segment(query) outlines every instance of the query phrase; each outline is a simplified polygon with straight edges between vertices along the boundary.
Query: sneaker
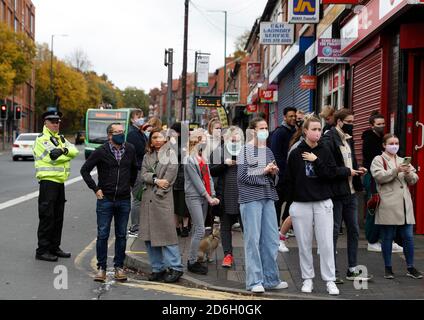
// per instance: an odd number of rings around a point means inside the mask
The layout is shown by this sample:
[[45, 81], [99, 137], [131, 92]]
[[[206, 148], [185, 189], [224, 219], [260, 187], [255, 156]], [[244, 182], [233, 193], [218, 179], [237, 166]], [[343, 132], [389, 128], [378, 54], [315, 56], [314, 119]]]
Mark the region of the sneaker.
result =
[[336, 285], [335, 282], [331, 281], [328, 281], [327, 284], [327, 292], [331, 295], [338, 295], [340, 294], [339, 290]]
[[205, 275], [208, 273], [208, 269], [207, 267], [202, 265], [200, 262], [196, 261], [195, 263], [191, 263], [188, 261], [187, 263], [187, 267], [189, 271], [196, 274]]
[[254, 293], [264, 293], [265, 291], [264, 287], [261, 285], [257, 285], [253, 287], [252, 286], [251, 292]]
[[408, 268], [408, 272], [407, 272], [406, 276], [416, 279], [420, 279], [423, 278], [422, 273], [418, 271], [418, 270], [413, 267], [412, 268]]
[[380, 252], [382, 251], [381, 247], [381, 243], [377, 242], [378, 243], [368, 243], [367, 251], [372, 252]]
[[269, 288], [271, 290], [276, 290], [287, 289], [288, 287], [288, 283], [283, 281], [282, 280], [279, 284], [273, 287]]
[[303, 285], [301, 289], [301, 292], [306, 293], [312, 293], [313, 289], [313, 283], [312, 279], [307, 279], [303, 281]]
[[367, 281], [372, 279], [373, 277], [372, 275], [368, 275], [366, 276], [362, 275], [362, 273], [360, 270], [359, 272], [355, 270], [356, 271], [352, 272], [348, 270], [346, 275], [346, 279], [350, 281], [358, 280], [363, 281]]
[[222, 267], [229, 268], [231, 268], [234, 261], [233, 256], [231, 254], [227, 254], [224, 258], [222, 263]]
[[122, 268], [115, 268], [115, 271], [114, 276], [115, 280], [120, 281], [125, 281], [127, 280], [127, 276], [125, 272]]
[[281, 240], [280, 239], [280, 244], [278, 250], [278, 251], [282, 253], [289, 252], [289, 250], [285, 244], [285, 241]]
[[295, 235], [294, 230], [290, 229], [286, 234], [286, 235], [287, 238], [291, 237], [295, 237]]
[[232, 225], [232, 230], [240, 230], [241, 226], [240, 223], [236, 222], [236, 223]]
[[94, 281], [99, 282], [103, 282], [101, 283], [105, 282], [106, 278], [106, 270], [101, 268], [99, 268], [95, 276]]
[[392, 247], [392, 253], [402, 253], [403, 251], [403, 247], [399, 246], [397, 243], [393, 242]]
[[335, 284], [344, 284], [344, 280], [341, 278], [337, 276], [336, 277]]
[[189, 231], [188, 227], [183, 227], [183, 228], [181, 232], [181, 237], [184, 238], [188, 237], [189, 235]]
[[167, 283], [174, 283], [178, 281], [179, 279], [183, 274], [183, 273], [184, 272], [173, 269], [170, 269], [166, 274], [164, 277], [164, 282]]
[[137, 238], [138, 236], [138, 232], [136, 232], [128, 231], [128, 237], [133, 238]]
[[167, 271], [168, 270], [163, 270], [159, 272], [152, 272], [148, 277], [148, 281], [152, 281], [157, 282], [164, 280], [164, 276], [166, 275]]
[[384, 278], [387, 279], [394, 279], [394, 274], [392, 270], [392, 267], [385, 267], [385, 273]]

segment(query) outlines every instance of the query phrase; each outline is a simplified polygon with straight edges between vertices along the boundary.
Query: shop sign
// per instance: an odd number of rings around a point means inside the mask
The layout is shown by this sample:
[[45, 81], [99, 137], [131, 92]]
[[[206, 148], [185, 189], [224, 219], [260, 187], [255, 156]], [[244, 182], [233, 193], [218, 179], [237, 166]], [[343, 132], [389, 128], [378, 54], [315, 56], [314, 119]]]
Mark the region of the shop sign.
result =
[[252, 85], [265, 82], [264, 81], [264, 79], [261, 73], [261, 63], [259, 62], [249, 62], [248, 65], [248, 81], [249, 85]]
[[342, 56], [341, 51], [341, 39], [318, 39], [318, 63], [327, 63], [336, 64], [345, 63], [349, 63], [349, 58]]
[[289, 9], [288, 16], [288, 23], [319, 23], [319, 16], [320, 0], [288, 0]]
[[247, 104], [246, 111], [249, 113], [257, 113], [258, 111], [258, 105], [250, 104], [248, 106]]
[[315, 90], [317, 87], [317, 78], [316, 76], [306, 75], [302, 75], [300, 78], [300, 88], [307, 90], [305, 89]]
[[267, 45], [288, 45], [293, 44], [294, 40], [294, 25], [292, 24], [276, 22], [261, 22], [260, 27], [260, 44]]
[[278, 91], [276, 90], [261, 90], [259, 91], [260, 99], [261, 103], [271, 103], [278, 102]]

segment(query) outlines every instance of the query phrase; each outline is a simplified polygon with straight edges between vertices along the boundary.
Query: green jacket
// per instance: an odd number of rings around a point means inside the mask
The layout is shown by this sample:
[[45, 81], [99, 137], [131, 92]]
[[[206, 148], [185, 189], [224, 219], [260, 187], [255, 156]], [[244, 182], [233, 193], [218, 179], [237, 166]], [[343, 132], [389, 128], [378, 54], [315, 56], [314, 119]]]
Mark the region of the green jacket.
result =
[[[79, 152], [76, 147], [57, 133], [52, 132], [44, 125], [43, 132], [36, 140], [33, 149], [35, 163], [36, 175], [37, 180], [47, 180], [59, 183], [64, 183], [69, 178], [70, 172], [70, 161], [77, 156]], [[68, 153], [65, 155], [63, 154], [54, 161], [50, 157], [50, 153], [55, 149], [64, 149], [68, 149]]]

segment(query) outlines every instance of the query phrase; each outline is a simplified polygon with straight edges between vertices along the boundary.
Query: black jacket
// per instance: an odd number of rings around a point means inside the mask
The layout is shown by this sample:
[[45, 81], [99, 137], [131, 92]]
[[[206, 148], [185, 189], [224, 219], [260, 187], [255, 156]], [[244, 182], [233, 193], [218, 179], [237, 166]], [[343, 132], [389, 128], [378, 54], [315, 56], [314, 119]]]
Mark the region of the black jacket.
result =
[[370, 170], [371, 164], [374, 158], [382, 154], [383, 150], [383, 137], [378, 135], [371, 129], [370, 129], [363, 132], [362, 137], [363, 142], [362, 149], [363, 161], [363, 165], [369, 172]]
[[271, 139], [271, 146], [270, 148], [272, 151], [276, 160], [279, 171], [279, 180], [278, 184], [281, 185], [283, 180], [284, 175], [286, 168], [288, 152], [289, 152], [289, 144], [291, 139], [293, 135], [296, 131], [296, 127], [291, 127], [286, 124], [281, 125], [283, 126], [277, 128], [272, 134]]
[[[116, 160], [114, 155], [111, 151], [108, 142], [91, 153], [91, 154], [82, 167], [80, 172], [84, 180], [90, 189], [96, 192], [101, 189], [106, 198], [110, 201], [131, 199], [131, 187], [134, 186], [138, 173], [136, 159], [136, 153], [132, 144], [126, 143], [125, 146], [125, 152], [120, 162]], [[98, 173], [98, 184], [97, 186], [90, 174], [94, 167], [97, 167]]]
[[129, 131], [127, 138], [127, 142], [132, 144], [135, 148], [136, 154], [137, 164], [138, 170], [141, 170], [141, 168], [146, 150], [146, 145], [148, 141], [147, 138], [144, 133], [132, 126], [134, 129]]
[[[316, 147], [312, 149], [304, 140], [290, 155], [288, 161], [287, 168], [284, 179], [285, 189], [287, 193], [288, 201], [303, 202], [311, 202], [327, 200], [333, 197], [331, 185], [333, 179], [335, 179], [337, 174], [335, 161], [331, 153], [326, 146], [320, 144]], [[305, 152], [312, 152], [319, 158], [313, 162], [303, 160], [302, 155]]]
[[[336, 165], [336, 179], [332, 183], [332, 191], [334, 195], [334, 198], [338, 198], [345, 197], [351, 195], [351, 192], [349, 184], [349, 178], [351, 175], [351, 170], [345, 166], [344, 159], [340, 147], [343, 143], [339, 134], [337, 131], [336, 127], [332, 127], [327, 133], [322, 136], [321, 141], [330, 151], [335, 159]], [[358, 169], [353, 139], [348, 140], [352, 153], [352, 157], [353, 169], [356, 170]], [[353, 179], [353, 186], [356, 191], [363, 191], [363, 186], [361, 180], [359, 176], [355, 176]]]

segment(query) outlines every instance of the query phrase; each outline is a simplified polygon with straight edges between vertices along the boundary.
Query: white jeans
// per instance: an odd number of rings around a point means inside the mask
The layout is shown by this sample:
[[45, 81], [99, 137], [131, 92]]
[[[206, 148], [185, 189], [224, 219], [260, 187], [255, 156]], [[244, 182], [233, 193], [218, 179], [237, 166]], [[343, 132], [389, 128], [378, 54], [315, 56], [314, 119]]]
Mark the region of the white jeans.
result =
[[331, 199], [317, 202], [294, 202], [290, 208], [290, 214], [299, 249], [299, 253], [300, 265], [303, 279], [313, 279], [315, 276], [313, 262], [312, 246], [313, 242], [313, 233], [315, 228], [315, 234], [320, 254], [320, 266], [322, 279], [325, 281], [335, 281], [335, 266], [333, 248], [333, 204]]

